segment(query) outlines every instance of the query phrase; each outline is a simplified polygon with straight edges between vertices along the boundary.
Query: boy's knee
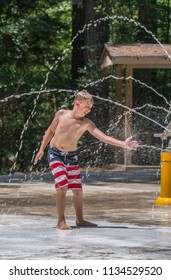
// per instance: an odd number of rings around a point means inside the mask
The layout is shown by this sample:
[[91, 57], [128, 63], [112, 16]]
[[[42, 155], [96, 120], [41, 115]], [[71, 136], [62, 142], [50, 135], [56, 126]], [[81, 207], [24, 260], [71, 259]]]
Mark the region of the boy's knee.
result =
[[82, 196], [82, 189], [77, 189], [79, 190], [73, 190], [73, 195], [76, 196]]

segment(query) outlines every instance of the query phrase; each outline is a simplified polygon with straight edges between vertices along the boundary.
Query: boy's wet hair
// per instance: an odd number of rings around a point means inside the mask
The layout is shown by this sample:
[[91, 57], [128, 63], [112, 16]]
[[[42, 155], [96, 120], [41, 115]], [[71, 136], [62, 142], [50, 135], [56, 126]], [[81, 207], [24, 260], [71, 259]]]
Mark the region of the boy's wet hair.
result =
[[94, 101], [92, 95], [86, 90], [82, 90], [78, 92], [75, 94], [75, 96], [74, 100], [78, 100], [81, 101], [86, 100], [90, 100], [93, 104]]

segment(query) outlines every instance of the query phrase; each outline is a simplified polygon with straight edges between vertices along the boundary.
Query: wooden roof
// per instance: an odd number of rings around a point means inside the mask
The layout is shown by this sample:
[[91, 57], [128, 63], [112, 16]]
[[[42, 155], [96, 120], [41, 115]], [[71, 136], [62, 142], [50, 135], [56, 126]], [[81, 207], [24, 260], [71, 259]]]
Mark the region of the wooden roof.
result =
[[140, 44], [137, 43], [133, 44], [129, 44], [115, 45], [105, 44], [99, 60], [99, 62], [101, 66], [101, 68], [110, 67], [116, 65], [130, 65], [134, 68], [171, 68], [171, 44], [163, 44], [162, 46], [158, 44]]

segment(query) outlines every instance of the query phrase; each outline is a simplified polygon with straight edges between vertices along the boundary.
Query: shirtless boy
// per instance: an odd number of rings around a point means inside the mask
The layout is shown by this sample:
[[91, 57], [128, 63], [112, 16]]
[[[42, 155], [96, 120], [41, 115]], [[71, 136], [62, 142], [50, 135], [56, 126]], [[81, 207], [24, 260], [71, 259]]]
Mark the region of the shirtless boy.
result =
[[83, 219], [83, 212], [82, 205], [83, 200], [81, 178], [77, 158], [77, 142], [86, 130], [99, 140], [107, 144], [124, 148], [125, 149], [136, 150], [138, 146], [138, 142], [131, 139], [131, 137], [123, 141], [114, 138], [106, 135], [100, 130], [96, 126], [91, 120], [85, 117], [91, 110], [94, 102], [92, 96], [85, 90], [76, 93], [74, 101], [74, 105], [72, 110], [66, 110], [62, 109], [57, 112], [52, 122], [48, 128], [43, 138], [43, 140], [39, 150], [35, 158], [34, 165], [43, 157], [46, 146], [50, 143], [48, 150], [48, 157], [49, 165], [55, 180], [56, 198], [56, 204], [58, 216], [57, 229], [67, 230], [72, 228], [65, 222], [65, 211], [66, 193], [68, 189], [71, 189], [73, 193], [73, 201], [76, 214], [76, 225], [80, 227], [83, 226], [98, 226], [95, 224], [87, 221]]

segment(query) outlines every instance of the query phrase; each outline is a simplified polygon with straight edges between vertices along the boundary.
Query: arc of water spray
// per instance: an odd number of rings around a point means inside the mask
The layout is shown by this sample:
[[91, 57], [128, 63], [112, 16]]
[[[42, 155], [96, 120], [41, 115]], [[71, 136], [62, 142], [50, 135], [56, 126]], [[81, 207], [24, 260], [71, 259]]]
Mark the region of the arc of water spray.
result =
[[[156, 41], [162, 48], [167, 55], [170, 60], [171, 58], [171, 57], [165, 49], [164, 47], [151, 31], [150, 31], [144, 26], [134, 20], [124, 16], [106, 16], [106, 17], [98, 19], [95, 21], [94, 22], [90, 21], [90, 23], [85, 25], [81, 31], [80, 29], [72, 40], [68, 45], [69, 46], [73, 45], [72, 44], [80, 34], [82, 34], [85, 30], [90, 28], [92, 25], [92, 23], [95, 27], [97, 24], [110, 19], [121, 19], [128, 22], [133, 23], [143, 29], [155, 39]], [[40, 96], [40, 92], [42, 91], [44, 86], [46, 86], [48, 79], [49, 75], [54, 68], [58, 65], [58, 62], [63, 60], [64, 58], [64, 54], [70, 50], [65, 49], [63, 52], [62, 56], [58, 58], [54, 65], [50, 67], [50, 69], [48, 73], [47, 73], [45, 77], [45, 81], [42, 85], [40, 90], [37, 96], [34, 101], [34, 106], [30, 115], [26, 121], [26, 123], [25, 123], [22, 131], [20, 137], [20, 144], [18, 152], [16, 154], [16, 159], [17, 159], [19, 151], [21, 150], [23, 143], [23, 136], [28, 126], [30, 121], [34, 116], [36, 113], [37, 102]], [[10, 175], [13, 170], [14, 170], [16, 163], [16, 161], [13, 166], [12, 166], [10, 170]], [[129, 108], [128, 108], [129, 110], [131, 109]]]
[[138, 112], [133, 108], [131, 108], [116, 101], [114, 101], [110, 99], [103, 98], [98, 96], [92, 95], [93, 97], [98, 99], [101, 100], [112, 103], [118, 106], [120, 106], [124, 108], [129, 111], [141, 116], [142, 117], [156, 124], [161, 127], [165, 130], [169, 132], [171, 132], [171, 131], [156, 121]]
[[[106, 99], [95, 95], [91, 95], [95, 98], [112, 103], [116, 105], [124, 108], [127, 109], [127, 110], [139, 115], [144, 118], [145, 118], [161, 127], [165, 130], [169, 132], [171, 132], [171, 131], [159, 123], [152, 119], [136, 111], [136, 109], [132, 108], [130, 108], [127, 106], [120, 103], [116, 101], [110, 100], [112, 99]], [[113, 75], [109, 75], [109, 76], [101, 78], [102, 79], [99, 79], [93, 83], [89, 83], [88, 85], [88, 83], [84, 85], [85, 88], [89, 86], [99, 84], [99, 83], [104, 81], [110, 78], [119, 79], [130, 79], [134, 80], [135, 79], [131, 76], [126, 78], [124, 77], [117, 77]], [[167, 110], [167, 113], [168, 111], [171, 115], [171, 112]], [[165, 101], [168, 101], [165, 99], [164, 97]], [[163, 96], [161, 95], [160, 95], [161, 97]], [[156, 90], [155, 92], [157, 93]], [[137, 81], [136, 79], [135, 81]], [[144, 84], [145, 86], [145, 83]], [[168, 105], [168, 102], [167, 103]]]
[[14, 98], [18, 99], [24, 96], [29, 96], [35, 94], [40, 94], [38, 93], [42, 94], [45, 93], [60, 92], [58, 93], [65, 92], [71, 92], [72, 94], [73, 90], [64, 89], [60, 89], [54, 88], [56, 89], [46, 89], [37, 91], [33, 91], [25, 93], [18, 94], [14, 94], [7, 97], [4, 97], [6, 98], [0, 100], [0, 103], [7, 102], [11, 99]]
[[[109, 75], [109, 76], [99, 79], [94, 82], [89, 83], [84, 85], [85, 88], [89, 86], [98, 84], [110, 78], [117, 79], [126, 79], [124, 80], [130, 79], [143, 85], [147, 87], [151, 90], [152, 90], [157, 94], [164, 99], [167, 104], [169, 105], [168, 101], [167, 100], [164, 96], [160, 94], [151, 87], [144, 83], [136, 79], [135, 80], [132, 76], [126, 77], [128, 78], [122, 77], [117, 77], [113, 75]], [[150, 118], [145, 116], [142, 114], [137, 112], [136, 110], [141, 108], [135, 108], [133, 109], [126, 106], [120, 103], [113, 101], [109, 99], [103, 99], [104, 101], [113, 102], [115, 105], [120, 106], [141, 116], [142, 117], [147, 119], [153, 122], [159, 126], [170, 132], [170, 130], [166, 128], [159, 123], [155, 121]], [[31, 117], [35, 116], [31, 114], [24, 126], [20, 139], [24, 138], [23, 137], [23, 135], [25, 131], [26, 130]], [[23, 143], [23, 141], [21, 140], [20, 145], [15, 157], [17, 158], [18, 156], [18, 154], [22, 147]], [[39, 93], [39, 95], [43, 92], [47, 92], [47, 90], [41, 90], [43, 91], [38, 91], [33, 93]], [[66, 91], [63, 89], [58, 89], [60, 90], [55, 89], [51, 91], [55, 91], [55, 90], [59, 92]], [[168, 113], [170, 113], [171, 112], [165, 109], [166, 108], [161, 108], [158, 106], [159, 108], [164, 110]], [[15, 161], [12, 170], [9, 170], [12, 172], [13, 169], [15, 169], [16, 163]], [[34, 157], [36, 151], [34, 151], [33, 156], [31, 161], [33, 161]], [[101, 98], [94, 95], [95, 99], [96, 98], [102, 99]], [[30, 171], [32, 170], [33, 166], [31, 166]], [[72, 90], [68, 90], [69, 92], [73, 92]], [[27, 93], [22, 94], [25, 95], [29, 93]], [[151, 106], [150, 103], [149, 106]]]
[[[140, 81], [141, 80], [136, 79], [131, 76], [125, 78], [124, 76], [120, 77], [114, 76], [115, 75], [111, 75], [104, 77], [88, 84], [83, 85], [83, 87], [86, 87], [98, 84], [101, 80], [102, 82], [107, 79], [112, 78], [116, 80], [128, 80], [130, 79], [148, 88], [153, 91], [159, 96], [164, 99], [166, 104], [170, 106], [170, 104], [165, 97], [158, 92], [153, 88], [145, 83]], [[29, 96], [31, 95], [40, 93], [41, 94], [46, 93], [59, 92], [57, 93], [66, 92], [75, 93], [75, 90], [62, 89], [58, 89], [56, 88], [54, 89], [47, 89], [39, 91], [33, 91], [25, 93], [18, 94], [16, 95], [14, 94], [4, 98], [0, 100], [0, 103], [7, 102], [11, 99], [13, 98], [17, 98], [18, 99], [24, 96]], [[156, 108], [161, 109], [168, 113], [170, 113], [170, 111], [162, 107], [158, 106], [154, 106], [150, 104], [146, 104], [140, 107], [136, 107], [135, 109], [141, 109], [147, 106], [152, 108]]]
[[167, 51], [164, 47], [163, 45], [152, 32], [152, 31], [149, 30], [143, 25], [139, 22], [133, 19], [131, 19], [125, 16], [119, 15], [121, 16], [116, 15], [112, 16], [107, 15], [106, 17], [100, 18], [92, 22], [91, 20], [90, 23], [83, 26], [83, 28], [77, 32], [77, 34], [73, 38], [70, 44], [72, 44], [79, 35], [83, 33], [86, 29], [88, 30], [93, 24], [96, 28], [97, 25], [103, 21], [105, 21], [104, 22], [108, 20], [121, 19], [124, 21], [128, 21], [129, 23], [133, 23], [134, 25], [139, 27], [145, 31], [146, 33], [150, 34], [153, 38], [161, 47], [166, 54], [169, 59], [171, 60], [171, 57]]
[[[18, 157], [18, 155], [21, 149], [22, 149], [23, 143], [23, 138], [24, 134], [28, 127], [30, 121], [34, 116], [36, 113], [37, 102], [39, 98], [41, 93], [40, 93], [43, 89], [44, 86], [46, 86], [48, 79], [48, 78], [50, 71], [46, 74], [46, 76], [44, 84], [42, 84], [40, 91], [39, 91], [37, 96], [34, 100], [34, 105], [32, 110], [30, 114], [25, 123], [20, 136], [20, 143], [19, 148], [15, 156], [15, 161], [10, 169], [10, 171], [9, 175], [10, 179], [9, 182], [11, 179], [11, 175], [16, 166], [16, 161]], [[52, 66], [51, 69], [52, 71]]]
[[[130, 80], [130, 79], [138, 83], [143, 85], [153, 91], [159, 96], [165, 100], [166, 104], [170, 106], [170, 104], [164, 96], [159, 93], [153, 88], [152, 87], [147, 85], [147, 84], [140, 81], [136, 79], [135, 79], [131, 76], [125, 78], [124, 76], [120, 77], [118, 77], [113, 75], [110, 75], [106, 76], [95, 81], [90, 83], [86, 83], [83, 87], [87, 88], [87, 87], [96, 85], [96, 84], [98, 85], [99, 83], [112, 78], [112, 79], [119, 80]], [[150, 104], [146, 104], [140, 107], [136, 107], [135, 110], [140, 109], [141, 109], [146, 106], [152, 107], [164, 110], [166, 113], [171, 114], [171, 111], [159, 106], [154, 106]]]
[[130, 79], [136, 82], [137, 83], [138, 83], [146, 87], [157, 94], [159, 96], [164, 99], [165, 103], [170, 106], [171, 105], [169, 101], [168, 103], [168, 101], [163, 95], [158, 92], [152, 87], [143, 82], [139, 81], [141, 80], [136, 79], [131, 76], [127, 77], [126, 76], [125, 80], [129, 80]]

